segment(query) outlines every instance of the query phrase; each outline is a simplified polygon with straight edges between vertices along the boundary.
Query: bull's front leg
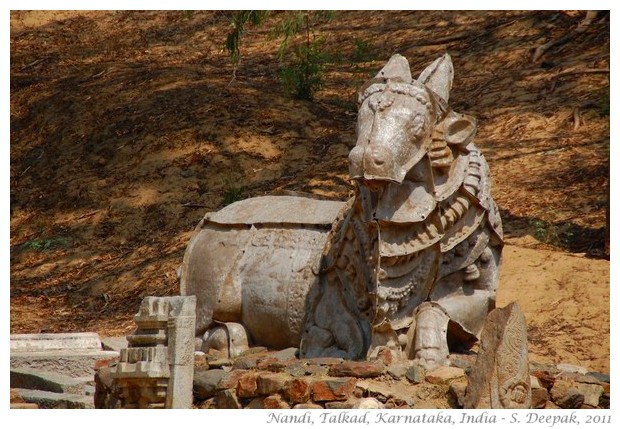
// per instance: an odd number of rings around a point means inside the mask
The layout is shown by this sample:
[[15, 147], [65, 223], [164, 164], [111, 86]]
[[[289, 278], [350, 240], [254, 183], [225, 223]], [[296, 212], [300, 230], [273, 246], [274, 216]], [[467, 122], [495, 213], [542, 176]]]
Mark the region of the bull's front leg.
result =
[[434, 369], [440, 366], [446, 366], [450, 364], [449, 357], [449, 351], [447, 341], [447, 331], [449, 318], [444, 308], [434, 302], [424, 302], [417, 308], [416, 313], [412, 351], [411, 353], [413, 360], [428, 370]]
[[371, 326], [364, 326], [365, 321], [357, 319], [346, 306], [338, 290], [338, 282], [334, 283], [326, 285], [323, 292], [313, 307], [308, 310], [312, 312], [308, 317], [302, 338], [300, 353], [302, 357], [339, 357], [352, 360], [365, 358], [369, 343], [368, 338]]

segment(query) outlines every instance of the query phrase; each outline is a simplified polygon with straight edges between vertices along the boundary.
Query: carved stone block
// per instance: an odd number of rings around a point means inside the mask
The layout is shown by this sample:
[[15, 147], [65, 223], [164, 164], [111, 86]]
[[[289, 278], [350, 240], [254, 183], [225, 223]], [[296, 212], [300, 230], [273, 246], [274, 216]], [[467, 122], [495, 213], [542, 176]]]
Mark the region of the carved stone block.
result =
[[196, 300], [194, 296], [178, 296], [174, 297], [146, 297], [142, 302], [139, 311], [134, 318], [138, 327], [134, 334], [127, 336], [128, 347], [120, 351], [119, 361], [111, 375], [113, 380], [114, 390], [120, 399], [121, 408], [191, 408], [193, 400], [192, 390], [194, 365], [194, 350], [195, 312]]
[[515, 408], [531, 408], [532, 400], [528, 359], [527, 335], [525, 319], [518, 303], [514, 302], [503, 308], [498, 308], [489, 313], [481, 334], [480, 347], [477, 359], [468, 376], [468, 385], [464, 402], [464, 408], [490, 408], [494, 409]]

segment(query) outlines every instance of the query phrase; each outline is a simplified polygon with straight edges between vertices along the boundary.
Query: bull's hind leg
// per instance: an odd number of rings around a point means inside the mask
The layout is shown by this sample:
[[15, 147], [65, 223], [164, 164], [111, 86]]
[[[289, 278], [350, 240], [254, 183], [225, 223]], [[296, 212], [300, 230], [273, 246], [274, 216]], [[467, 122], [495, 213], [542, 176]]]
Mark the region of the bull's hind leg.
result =
[[201, 351], [224, 358], [233, 358], [241, 354], [249, 349], [248, 336], [245, 327], [238, 323], [229, 322], [225, 323], [216, 323], [206, 331], [202, 339]]

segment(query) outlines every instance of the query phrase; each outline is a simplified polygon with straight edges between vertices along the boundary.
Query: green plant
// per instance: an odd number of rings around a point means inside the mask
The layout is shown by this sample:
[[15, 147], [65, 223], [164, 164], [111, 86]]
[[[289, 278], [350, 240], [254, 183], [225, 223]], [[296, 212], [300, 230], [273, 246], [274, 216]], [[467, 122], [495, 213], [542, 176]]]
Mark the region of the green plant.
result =
[[326, 59], [324, 49], [325, 39], [317, 36], [314, 30], [317, 24], [331, 21], [335, 14], [330, 11], [294, 11], [285, 14], [272, 31], [272, 35], [276, 37], [282, 37], [282, 41], [278, 50], [278, 59], [281, 63], [280, 76], [283, 87], [286, 93], [300, 99], [311, 100], [315, 92], [323, 87], [323, 65]]
[[[334, 13], [330, 11], [289, 11], [278, 14], [278, 19], [270, 32], [271, 38], [282, 38], [278, 49], [277, 56], [280, 66], [280, 79], [284, 89], [287, 94], [297, 98], [311, 100], [315, 92], [322, 88], [323, 78], [323, 66], [326, 61], [327, 56], [324, 51], [324, 38], [316, 36], [315, 28], [318, 24], [328, 22], [333, 19]], [[269, 11], [239, 11], [234, 13], [231, 22], [231, 30], [228, 34], [225, 46], [235, 66], [239, 60], [241, 43], [247, 24], [256, 26], [262, 24], [270, 14]]]
[[323, 88], [323, 64], [324, 60], [322, 54], [323, 39], [316, 39], [307, 45], [301, 44], [296, 46], [292, 49], [293, 53], [293, 60], [288, 63], [283, 63], [280, 68], [280, 79], [285, 93], [296, 98], [306, 100], [312, 100], [315, 92]]
[[355, 46], [355, 50], [354, 55], [355, 60], [359, 62], [366, 61], [372, 59], [371, 46], [370, 42], [366, 40], [362, 39], [356, 39], [354, 42]]
[[574, 226], [572, 223], [554, 224], [538, 219], [534, 219], [530, 221], [530, 226], [532, 229], [532, 234], [538, 241], [558, 247], [568, 247], [573, 237], [573, 230]]
[[269, 11], [239, 11], [234, 13], [231, 22], [231, 29], [228, 34], [225, 45], [234, 64], [238, 64], [240, 53], [240, 49], [242, 38], [246, 30], [246, 26], [249, 24], [255, 26], [261, 25], [269, 15]]
[[38, 239], [30, 240], [22, 244], [19, 248], [22, 250], [47, 251], [53, 248], [64, 247], [68, 245], [68, 240], [63, 237], [56, 237], [58, 238], [42, 239]]
[[240, 200], [244, 199], [245, 188], [243, 186], [239, 187], [233, 185], [228, 181], [226, 181], [227, 188], [224, 193], [223, 205], [228, 205]]

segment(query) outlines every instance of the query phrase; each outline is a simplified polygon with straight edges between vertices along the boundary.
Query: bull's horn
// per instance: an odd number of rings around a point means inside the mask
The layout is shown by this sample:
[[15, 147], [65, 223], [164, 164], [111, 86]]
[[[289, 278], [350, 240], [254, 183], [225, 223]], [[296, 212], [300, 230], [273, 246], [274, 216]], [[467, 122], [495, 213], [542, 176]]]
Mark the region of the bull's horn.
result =
[[401, 80], [406, 83], [410, 83], [412, 81], [412, 77], [410, 69], [409, 64], [406, 58], [399, 54], [394, 54], [387, 63], [379, 72], [376, 76], [376, 78], [392, 80]]
[[452, 86], [454, 73], [452, 61], [450, 55], [447, 53], [432, 63], [422, 72], [418, 78], [418, 81], [426, 86], [438, 95], [447, 103], [449, 98], [450, 91]]

